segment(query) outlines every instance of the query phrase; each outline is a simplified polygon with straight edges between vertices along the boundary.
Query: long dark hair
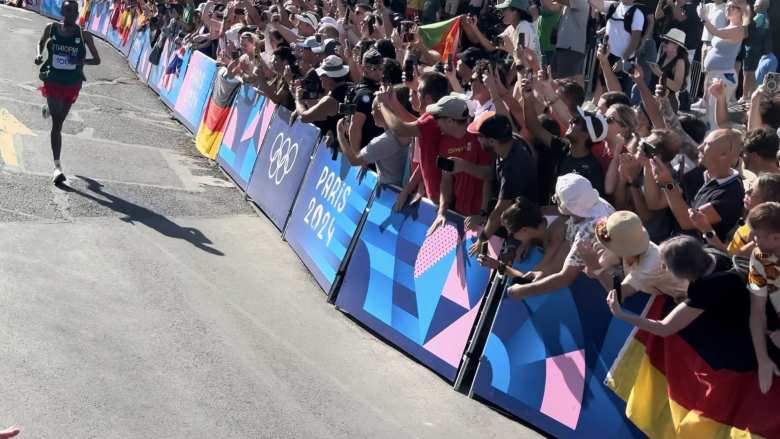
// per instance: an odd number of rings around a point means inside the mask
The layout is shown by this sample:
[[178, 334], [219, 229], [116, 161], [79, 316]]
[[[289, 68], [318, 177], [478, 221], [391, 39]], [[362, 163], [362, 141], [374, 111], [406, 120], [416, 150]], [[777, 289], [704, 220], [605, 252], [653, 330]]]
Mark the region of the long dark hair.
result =
[[[670, 66], [667, 76], [668, 77], [670, 71], [673, 75], [677, 61], [678, 60], [683, 60], [685, 66], [683, 80], [681, 87], [681, 90], [687, 86], [687, 79], [689, 72], [690, 66], [687, 49], [677, 44], [667, 41], [664, 44], [675, 44], [676, 50], [674, 57], [669, 64]], [[663, 66], [666, 64], [666, 59], [667, 55], [665, 51], [661, 51], [658, 63], [662, 70], [667, 71]]]

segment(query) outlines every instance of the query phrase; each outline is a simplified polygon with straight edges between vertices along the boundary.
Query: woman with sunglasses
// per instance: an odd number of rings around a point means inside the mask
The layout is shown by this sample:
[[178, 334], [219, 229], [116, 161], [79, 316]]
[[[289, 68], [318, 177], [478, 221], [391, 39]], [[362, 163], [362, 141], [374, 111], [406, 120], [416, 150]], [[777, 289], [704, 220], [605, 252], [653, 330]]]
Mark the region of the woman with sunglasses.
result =
[[[738, 79], [735, 64], [741, 49], [742, 42], [745, 37], [745, 29], [743, 25], [743, 20], [746, 6], [737, 0], [727, 1], [726, 8], [727, 26], [719, 29], [709, 21], [709, 17], [704, 17], [705, 28], [713, 35], [712, 46], [703, 62], [703, 66], [707, 74], [705, 85], [705, 91], [715, 79], [720, 79], [726, 86], [726, 93], [727, 99], [731, 100], [737, 87]], [[714, 118], [716, 101], [715, 97], [709, 96], [706, 101], [706, 112], [710, 127], [713, 128], [717, 126]]]
[[[65, 0], [61, 7], [63, 23], [51, 23], [44, 31], [39, 42], [35, 64], [41, 65], [39, 77], [44, 83], [39, 89], [47, 100], [47, 104], [43, 109], [44, 117], [51, 116], [52, 121], [51, 136], [51, 146], [54, 163], [52, 181], [56, 186], [66, 182], [66, 178], [62, 171], [60, 160], [62, 141], [61, 130], [72, 105], [77, 101], [85, 77], [83, 73], [84, 65], [100, 65], [100, 58], [91, 35], [83, 32], [76, 22], [79, 16], [78, 3], [74, 0]], [[92, 58], [86, 58], [86, 48], [89, 48]], [[45, 62], [43, 56], [44, 48], [48, 54]]]

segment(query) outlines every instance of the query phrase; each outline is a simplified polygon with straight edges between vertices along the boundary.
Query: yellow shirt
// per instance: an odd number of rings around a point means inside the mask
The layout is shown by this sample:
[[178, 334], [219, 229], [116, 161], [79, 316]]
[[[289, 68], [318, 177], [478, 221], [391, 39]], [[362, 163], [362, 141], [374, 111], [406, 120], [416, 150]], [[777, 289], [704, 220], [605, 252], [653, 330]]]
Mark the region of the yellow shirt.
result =
[[751, 231], [748, 224], [744, 224], [738, 228], [735, 232], [731, 241], [728, 245], [727, 249], [729, 253], [733, 255], [739, 252], [745, 245], [749, 244], [752, 240], [750, 236]]

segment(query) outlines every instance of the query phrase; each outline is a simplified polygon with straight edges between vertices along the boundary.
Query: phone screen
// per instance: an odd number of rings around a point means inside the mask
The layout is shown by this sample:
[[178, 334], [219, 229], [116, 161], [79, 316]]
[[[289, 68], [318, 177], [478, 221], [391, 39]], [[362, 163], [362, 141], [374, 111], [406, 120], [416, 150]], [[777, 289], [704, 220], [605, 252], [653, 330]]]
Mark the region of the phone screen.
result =
[[442, 170], [448, 172], [453, 172], [454, 170], [454, 161], [453, 161], [441, 156], [437, 158], [437, 167]]

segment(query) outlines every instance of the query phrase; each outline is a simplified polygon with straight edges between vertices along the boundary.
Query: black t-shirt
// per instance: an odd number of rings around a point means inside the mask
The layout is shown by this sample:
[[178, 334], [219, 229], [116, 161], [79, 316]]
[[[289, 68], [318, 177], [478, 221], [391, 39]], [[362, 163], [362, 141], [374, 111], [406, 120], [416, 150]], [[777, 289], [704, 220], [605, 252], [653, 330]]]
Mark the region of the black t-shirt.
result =
[[502, 159], [497, 157], [495, 163], [495, 173], [498, 184], [498, 189], [497, 200], [512, 200], [521, 195], [533, 201], [538, 202], [538, 186], [536, 162], [531, 153], [530, 147], [523, 139], [515, 137], [510, 151], [506, 158]]
[[722, 242], [727, 242], [729, 233], [737, 223], [742, 215], [743, 211], [744, 189], [741, 178], [736, 175], [721, 183], [714, 179], [705, 184], [699, 189], [694, 198], [691, 207], [695, 209], [699, 209], [703, 206], [709, 203], [713, 206], [722, 220], [712, 227]]
[[[701, 315], [679, 333], [713, 369], [730, 369], [740, 371], [755, 370], [757, 366], [749, 327], [750, 305], [750, 293], [741, 277], [733, 271], [723, 270], [723, 265], [711, 274], [706, 275], [690, 284], [688, 291], [688, 297], [685, 302], [688, 306], [704, 311]], [[780, 355], [780, 351], [767, 339], [768, 354], [776, 361]], [[777, 315], [768, 311], [767, 315], [769, 327], [776, 327]]]
[[374, 138], [382, 134], [385, 131], [377, 127], [371, 114], [374, 97], [374, 93], [379, 90], [379, 83], [366, 78], [362, 78], [354, 87], [355, 95], [353, 103], [356, 105], [355, 111], [365, 114], [366, 119], [363, 125], [360, 148], [362, 148], [370, 142]]
[[560, 137], [553, 136], [550, 146], [551, 158], [555, 161], [552, 163], [558, 163], [556, 177], [570, 173], [575, 173], [581, 175], [590, 181], [593, 187], [603, 196], [604, 194], [604, 178], [603, 169], [597, 159], [591, 153], [584, 157], [576, 158], [571, 155], [571, 145], [568, 140]]

